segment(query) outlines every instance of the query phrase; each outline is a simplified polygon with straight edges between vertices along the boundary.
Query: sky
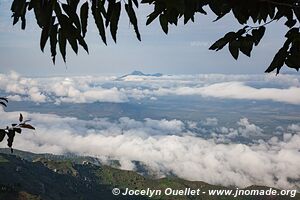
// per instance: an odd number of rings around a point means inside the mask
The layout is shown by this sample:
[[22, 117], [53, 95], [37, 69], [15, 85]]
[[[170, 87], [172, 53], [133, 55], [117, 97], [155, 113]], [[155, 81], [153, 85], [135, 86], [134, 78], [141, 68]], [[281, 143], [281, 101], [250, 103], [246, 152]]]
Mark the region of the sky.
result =
[[148, 73], [160, 72], [166, 74], [190, 74], [213, 73], [236, 74], [262, 74], [271, 62], [273, 57], [282, 44], [286, 30], [281, 21], [269, 25], [266, 34], [259, 47], [255, 48], [251, 58], [242, 55], [237, 62], [232, 58], [227, 48], [218, 52], [208, 50], [209, 46], [226, 33], [233, 30], [236, 31], [242, 27], [238, 24], [234, 18], [230, 15], [219, 21], [212, 23], [215, 17], [211, 12], [206, 16], [198, 14], [195, 19], [195, 23], [189, 23], [183, 26], [183, 22], [179, 23], [178, 27], [171, 26], [167, 36], [163, 33], [157, 20], [149, 26], [145, 26], [146, 17], [152, 10], [145, 6], [141, 6], [137, 13], [139, 20], [140, 31], [142, 35], [142, 43], [136, 39], [133, 29], [123, 12], [120, 22], [117, 43], [116, 45], [109, 36], [108, 45], [106, 46], [102, 43], [90, 15], [89, 22], [87, 38], [87, 42], [89, 45], [90, 54], [88, 56], [82, 48], [77, 56], [69, 48], [67, 52], [67, 65], [63, 63], [60, 54], [57, 58], [57, 64], [53, 66], [48, 45], [44, 54], [39, 50], [39, 43], [40, 31], [32, 15], [28, 14], [27, 26], [26, 30], [22, 31], [19, 23], [15, 26], [12, 25], [10, 6], [11, 1], [0, 1], [0, 73], [6, 73], [12, 70], [28, 76], [47, 76], [56, 75], [60, 76], [79, 75], [124, 74], [135, 70], [139, 70]]

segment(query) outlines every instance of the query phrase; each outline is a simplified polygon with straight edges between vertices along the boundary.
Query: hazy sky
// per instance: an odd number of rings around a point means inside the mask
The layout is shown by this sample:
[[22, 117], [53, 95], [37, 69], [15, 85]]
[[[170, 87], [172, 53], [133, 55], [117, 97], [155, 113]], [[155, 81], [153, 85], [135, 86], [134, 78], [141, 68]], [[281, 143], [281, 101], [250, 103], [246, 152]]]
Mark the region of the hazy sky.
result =
[[140, 29], [142, 36], [142, 43], [135, 38], [134, 30], [129, 25], [127, 16], [123, 16], [120, 22], [118, 36], [118, 43], [114, 44], [107, 31], [108, 38], [109, 38], [107, 47], [102, 43], [91, 17], [88, 29], [87, 41], [89, 45], [90, 55], [86, 54], [81, 48], [77, 57], [70, 49], [67, 52], [67, 65], [63, 64], [60, 53], [57, 58], [57, 64], [53, 66], [48, 48], [43, 54], [39, 48], [39, 43], [40, 31], [36, 24], [35, 20], [32, 16], [28, 18], [26, 31], [20, 30], [20, 23], [13, 28], [12, 23], [10, 7], [11, 1], [1, 0], [0, 5], [0, 72], [3, 73], [13, 70], [25, 75], [38, 76], [59, 75], [114, 74], [122, 74], [130, 72], [134, 70], [140, 70], [148, 73], [159, 72], [167, 74], [223, 73], [255, 73], [262, 74], [283, 42], [283, 36], [287, 30], [282, 25], [283, 21], [269, 25], [267, 32], [260, 46], [254, 49], [252, 58], [241, 55], [239, 60], [235, 61], [231, 56], [227, 48], [222, 51], [216, 53], [208, 50], [209, 46], [215, 41], [231, 30], [237, 30], [241, 27], [229, 16], [215, 23], [212, 23], [215, 17], [212, 13], [207, 16], [201, 15], [197, 15], [195, 23], [190, 23], [184, 26], [182, 21], [178, 27], [172, 26], [167, 37], [162, 31], [157, 21], [149, 26], [145, 26], [146, 15], [150, 13], [149, 8], [141, 7], [138, 12]]

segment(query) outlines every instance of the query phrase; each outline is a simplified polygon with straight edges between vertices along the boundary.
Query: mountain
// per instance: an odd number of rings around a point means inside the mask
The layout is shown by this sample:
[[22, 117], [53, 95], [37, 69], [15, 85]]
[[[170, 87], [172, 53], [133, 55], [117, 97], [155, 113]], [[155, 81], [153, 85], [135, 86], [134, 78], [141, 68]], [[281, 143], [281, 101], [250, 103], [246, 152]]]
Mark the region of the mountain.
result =
[[148, 74], [144, 74], [143, 72], [139, 71], [133, 71], [132, 73], [124, 75], [118, 78], [119, 79], [123, 79], [129, 76], [139, 76], [154, 77], [160, 77], [164, 75], [160, 73]]
[[[146, 189], [159, 190], [163, 191], [168, 188], [177, 189], [183, 189], [187, 188], [196, 189], [201, 189], [201, 191], [206, 191], [214, 189], [229, 189], [224, 187], [211, 185], [200, 181], [188, 181], [174, 177], [168, 177], [160, 179], [155, 179], [143, 176], [136, 172], [123, 170], [101, 164], [95, 158], [89, 157], [82, 157], [73, 155], [61, 156], [57, 156], [49, 154], [34, 154], [15, 150], [15, 154], [10, 154], [8, 149], [0, 149], [0, 199], [11, 200], [65, 200], [69, 199], [76, 200], [93, 200], [102, 199], [107, 200], [124, 199], [133, 200], [137, 199], [142, 200], [150, 198], [143, 196], [113, 196], [112, 189], [118, 187], [123, 191], [127, 188], [132, 189]], [[210, 196], [206, 193], [199, 196], [170, 196], [162, 195], [153, 197], [150, 199], [175, 200], [202, 199], [213, 200], [222, 199], [229, 200], [234, 198], [231, 196]], [[239, 196], [233, 199], [241, 200], [243, 199], [250, 200], [257, 200], [272, 199], [277, 200], [290, 199], [299, 200], [300, 196], [297, 194], [295, 198], [290, 198], [278, 196]], [[261, 189], [268, 190], [268, 187], [251, 186], [250, 189]]]

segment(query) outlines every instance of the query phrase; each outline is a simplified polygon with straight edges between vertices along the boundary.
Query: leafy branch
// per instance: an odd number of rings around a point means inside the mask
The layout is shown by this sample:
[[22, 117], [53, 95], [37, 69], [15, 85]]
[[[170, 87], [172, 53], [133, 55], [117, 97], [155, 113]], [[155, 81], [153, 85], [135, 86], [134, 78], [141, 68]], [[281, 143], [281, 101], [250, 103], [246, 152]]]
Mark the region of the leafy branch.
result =
[[[215, 22], [232, 12], [236, 20], [245, 27], [236, 32], [231, 31], [212, 45], [210, 49], [218, 51], [228, 44], [231, 55], [237, 60], [240, 52], [250, 57], [254, 46], [258, 45], [262, 39], [266, 30], [266, 24], [283, 19], [287, 20], [284, 24], [289, 30], [293, 30], [293, 42], [289, 40], [289, 44], [293, 46], [292, 50], [285, 51], [288, 55], [281, 53], [275, 55], [274, 59], [277, 64], [271, 63], [266, 72], [270, 72], [276, 70], [278, 74], [283, 65], [299, 70], [300, 66], [300, 47], [299, 43], [300, 37], [299, 27], [300, 19], [300, 0], [287, 0], [283, 1], [275, 0], [254, 0], [250, 1], [240, 0], [139, 0], [87, 0], [82, 3], [78, 0], [68, 0], [64, 3], [58, 0], [14, 0], [11, 8], [14, 25], [21, 20], [21, 28], [25, 30], [26, 24], [26, 15], [27, 11], [33, 11], [38, 25], [42, 30], [41, 32], [40, 47], [43, 52], [48, 40], [50, 44], [51, 56], [54, 64], [56, 57], [58, 47], [64, 61], [66, 63], [66, 48], [69, 44], [77, 55], [79, 45], [88, 53], [88, 46], [85, 40], [89, 15], [90, 12], [104, 44], [107, 45], [107, 29], [109, 29], [112, 39], [117, 43], [117, 35], [119, 20], [123, 9], [124, 9], [133, 28], [138, 40], [142, 40], [138, 25], [138, 21], [135, 11], [139, 8], [139, 4], [149, 5], [153, 10], [147, 17], [146, 25], [150, 25], [153, 21], [158, 20], [161, 26], [162, 31], [168, 34], [170, 25], [177, 25], [180, 19], [183, 19], [184, 25], [190, 21], [194, 22], [196, 14], [206, 15], [209, 8], [216, 16]], [[252, 27], [248, 25], [251, 21], [260, 26]]]
[[[23, 116], [20, 112], [19, 119], [19, 123], [11, 124], [11, 126], [8, 126], [4, 129], [0, 129], [0, 142], [2, 142], [6, 136], [8, 137], [7, 141], [7, 145], [11, 150], [12, 154], [13, 153], [13, 149], [12, 147], [15, 135], [16, 135], [16, 133], [22, 134], [22, 129], [28, 129], [35, 130], [35, 128], [31, 125], [27, 123], [31, 121], [29, 120], [24, 120]], [[7, 107], [8, 99], [3, 97], [0, 97], [0, 104], [5, 107]]]

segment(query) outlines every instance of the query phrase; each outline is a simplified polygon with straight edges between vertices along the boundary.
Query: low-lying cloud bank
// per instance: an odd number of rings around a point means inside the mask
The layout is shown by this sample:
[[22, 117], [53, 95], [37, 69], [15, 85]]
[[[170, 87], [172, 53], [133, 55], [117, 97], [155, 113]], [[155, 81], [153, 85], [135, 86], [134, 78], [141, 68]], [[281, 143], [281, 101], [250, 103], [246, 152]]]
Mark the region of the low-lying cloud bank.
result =
[[[95, 156], [101, 159], [117, 159], [121, 161], [122, 168], [135, 170], [132, 161], [141, 161], [162, 176], [171, 172], [184, 179], [204, 181], [212, 184], [231, 185], [242, 187], [255, 184], [276, 187], [285, 189], [292, 188], [300, 188], [300, 124], [293, 124], [286, 128], [282, 128], [278, 136], [263, 140], [264, 131], [260, 128], [245, 118], [237, 122], [237, 128], [219, 127], [217, 119], [209, 118], [202, 122], [185, 122], [178, 120], [158, 120], [146, 119], [140, 122], [126, 117], [113, 122], [106, 119], [97, 119], [89, 121], [79, 120], [74, 118], [43, 114], [29, 113], [23, 113], [24, 117], [32, 119], [32, 123], [38, 128], [36, 132], [25, 131], [15, 138], [14, 147], [20, 149], [39, 153], [48, 152], [59, 154], [70, 152], [78, 154]], [[0, 123], [1, 127], [17, 119], [18, 113], [14, 112], [4, 113], [1, 109], [0, 116], [7, 116]], [[251, 144], [235, 144], [231, 139], [237, 136], [253, 138]], [[209, 134], [209, 138], [205, 139], [196, 132], [204, 127]], [[1, 143], [0, 147], [5, 147], [6, 143]]]
[[136, 100], [147, 99], [154, 100], [162, 96], [174, 95], [181, 96], [193, 95], [195, 96], [210, 97], [224, 99], [268, 100], [285, 103], [300, 105], [300, 80], [299, 76], [293, 75], [279, 75], [277, 78], [272, 75], [204, 75], [148, 77], [131, 76], [121, 79], [112, 76], [110, 77], [75, 77], [63, 78], [59, 77], [41, 78], [29, 78], [23, 77], [13, 71], [9, 74], [0, 74], [0, 89], [8, 94], [9, 99], [16, 101], [31, 101], [39, 103], [46, 102], [63, 103], [61, 102], [74, 103], [109, 102], [121, 103], [130, 101], [132, 99]]

